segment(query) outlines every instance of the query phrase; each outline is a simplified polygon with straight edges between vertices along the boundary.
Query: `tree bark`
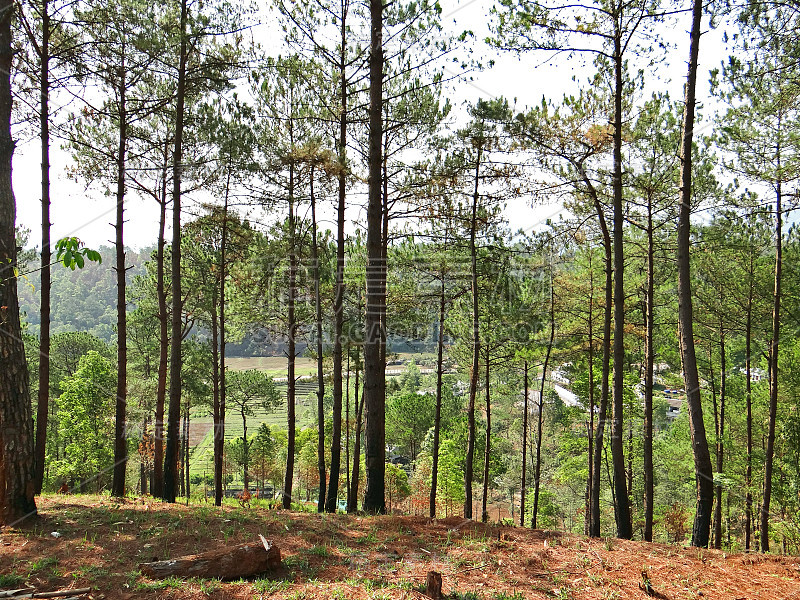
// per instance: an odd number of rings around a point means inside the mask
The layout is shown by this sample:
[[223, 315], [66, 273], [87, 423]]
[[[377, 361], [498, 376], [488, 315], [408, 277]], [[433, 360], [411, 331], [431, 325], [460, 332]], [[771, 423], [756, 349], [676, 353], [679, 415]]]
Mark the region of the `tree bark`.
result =
[[190, 418], [190, 403], [189, 396], [187, 395], [184, 408], [183, 439], [183, 444], [184, 484], [181, 486], [184, 490], [184, 496], [188, 505], [190, 494], [190, 456], [189, 452]]
[[49, 415], [50, 339], [51, 252], [50, 193], [50, 166], [49, 101], [50, 88], [49, 71], [50, 49], [50, 16], [48, 8], [48, 0], [41, 0], [42, 38], [39, 54], [40, 62], [40, 116], [41, 159], [41, 231], [42, 235], [40, 285], [40, 331], [39, 384], [36, 423], [35, 458], [35, 493], [41, 494], [44, 479], [47, 438], [47, 424]]
[[753, 519], [752, 509], [753, 501], [751, 488], [752, 484], [752, 395], [751, 368], [752, 318], [754, 290], [754, 259], [751, 248], [747, 308], [745, 334], [745, 355], [746, 398], [746, 459], [745, 482], [746, 495], [745, 500], [745, 550], [751, 550], [751, 534]]
[[[779, 179], [777, 187], [775, 214], [775, 270], [773, 304], [772, 333], [768, 355], [769, 363], [769, 415], [765, 462], [764, 481], [764, 495], [761, 513], [761, 526], [760, 530], [761, 552], [769, 552], [769, 516], [771, 497], [778, 395], [778, 359], [780, 324], [780, 315], [782, 272], [782, 196], [781, 183]], [[780, 173], [780, 142], [778, 148], [778, 169]]]
[[437, 358], [436, 407], [435, 405], [434, 433], [432, 460], [431, 486], [429, 502], [429, 518], [436, 518], [436, 499], [438, 480], [438, 468], [440, 437], [441, 413], [443, 386], [443, 364], [444, 342], [444, 325], [446, 313], [445, 280], [444, 268], [440, 273], [441, 277], [439, 316], [438, 323]]
[[[716, 470], [717, 474], [723, 474], [724, 453], [725, 415], [726, 393], [726, 372], [725, 335], [720, 322], [719, 342], [720, 346], [720, 394], [718, 428], [716, 443]], [[715, 490], [714, 533], [714, 548], [720, 549], [722, 544], [722, 485], [718, 484]]]
[[0, 370], [0, 525], [12, 527], [36, 516], [34, 469], [34, 444], [27, 364], [21, 334], [17, 291], [16, 266], [17, 255], [15, 232], [16, 208], [12, 182], [12, 159], [15, 145], [11, 133], [12, 95], [10, 81], [13, 58], [11, 24], [15, 5], [9, 0], [0, 0], [0, 355], [3, 359], [3, 366]]
[[219, 328], [216, 307], [216, 298], [212, 299], [211, 319], [212, 349], [211, 347], [212, 359], [213, 407], [213, 449], [215, 506], [221, 506], [223, 495], [223, 456], [224, 434], [222, 430], [220, 404], [219, 335]]
[[165, 250], [166, 242], [165, 238], [167, 191], [168, 144], [164, 145], [164, 163], [160, 207], [159, 229], [156, 256], [156, 290], [158, 302], [159, 337], [159, 361], [156, 400], [154, 437], [154, 462], [153, 479], [151, 490], [153, 496], [157, 497], [163, 494], [164, 426], [164, 413], [167, 385], [169, 346], [170, 346], [168, 309], [165, 285]]
[[644, 540], [650, 542], [653, 538], [654, 492], [653, 451], [653, 394], [654, 372], [654, 332], [655, 328], [654, 319], [654, 250], [652, 208], [652, 204], [648, 202], [647, 244], [647, 274], [645, 320], [646, 324], [645, 341], [645, 347], [644, 426], [643, 454], [644, 464]]
[[364, 400], [367, 420], [365, 450], [367, 480], [364, 501], [364, 511], [371, 513], [385, 513], [385, 363], [382, 359], [385, 340], [383, 332], [385, 309], [386, 267], [383, 251], [383, 199], [381, 182], [383, 62], [382, 36], [383, 0], [370, 0], [371, 42], [369, 64], [369, 166], [367, 228], [367, 247], [368, 263], [366, 276], [367, 304], [365, 323], [364, 358]]
[[[228, 230], [228, 218], [231, 170], [231, 157], [229, 153], [224, 200], [222, 229], [220, 243], [219, 290], [219, 402], [218, 421], [217, 425], [218, 429], [215, 433], [215, 458], [218, 452], [220, 467], [220, 481], [222, 481], [222, 466], [224, 462], [225, 443], [226, 397], [227, 392], [226, 381], [226, 293], [225, 289], [226, 283], [226, 258]], [[248, 441], [245, 435], [245, 448]]]
[[543, 418], [544, 396], [546, 376], [555, 336], [555, 299], [552, 269], [552, 263], [550, 266], [550, 309], [549, 313], [550, 321], [550, 335], [542, 370], [542, 374], [540, 384], [539, 407], [537, 433], [536, 456], [534, 478], [534, 501], [533, 512], [531, 522], [531, 528], [536, 529], [538, 525], [538, 510], [540, 486], [541, 466], [541, 452], [543, 428]]
[[485, 350], [486, 351], [485, 370], [485, 399], [486, 421], [485, 444], [483, 477], [481, 515], [482, 522], [488, 522], [489, 516], [487, 508], [488, 498], [489, 474], [491, 451], [491, 406], [490, 373], [490, 349], [488, 343]]
[[529, 406], [529, 392], [528, 363], [526, 359], [523, 366], [524, 372], [524, 406], [523, 423], [522, 446], [521, 487], [520, 512], [520, 526], [524, 527], [525, 523], [526, 481], [527, 451], [528, 422]]
[[317, 508], [318, 512], [324, 512], [326, 504], [326, 482], [324, 394], [325, 390], [324, 375], [322, 327], [322, 313], [320, 287], [320, 272], [316, 212], [316, 200], [314, 194], [314, 166], [312, 165], [310, 171], [310, 192], [312, 227], [312, 260], [314, 276], [314, 291], [316, 334], [317, 368], [317, 404], [318, 438], [317, 454], [319, 479], [318, 501]]
[[364, 408], [364, 402], [363, 395], [359, 405], [359, 376], [360, 368], [358, 359], [356, 362], [354, 399], [355, 403], [354, 407], [356, 414], [356, 425], [354, 435], [353, 464], [351, 478], [351, 484], [347, 509], [347, 513], [355, 513], [357, 509], [360, 468], [361, 446], [361, 436]]
[[692, 546], [708, 547], [713, 495], [713, 474], [703, 416], [694, 338], [690, 257], [692, 181], [692, 144], [695, 119], [696, 85], [702, 11], [703, 5], [702, 0], [693, 0], [693, 19], [690, 37], [690, 56], [685, 94], [685, 103], [682, 133], [680, 191], [677, 252], [679, 319], [679, 332], [686, 396], [686, 403], [688, 410], [697, 485], [697, 503], [692, 535]]
[[176, 495], [178, 443], [181, 388], [181, 369], [182, 365], [181, 346], [182, 337], [181, 304], [182, 300], [180, 267], [181, 263], [180, 232], [181, 196], [182, 154], [186, 85], [187, 39], [187, 0], [181, 0], [180, 33], [181, 37], [178, 78], [174, 152], [173, 153], [173, 181], [172, 206], [173, 220], [171, 265], [172, 301], [170, 358], [169, 406], [168, 410], [166, 450], [165, 455], [163, 500], [174, 504]]
[[603, 347], [601, 377], [601, 392], [597, 425], [594, 436], [594, 458], [592, 472], [591, 511], [592, 509], [590, 535], [594, 537], [601, 537], [600, 508], [600, 490], [603, 454], [603, 441], [605, 424], [608, 414], [609, 384], [611, 348], [611, 331], [613, 296], [613, 269], [611, 240], [601, 205], [595, 194], [595, 205], [603, 238], [605, 278], [605, 297], [603, 327]]
[[243, 489], [249, 491], [249, 447], [250, 447], [247, 436], [247, 429], [245, 404], [242, 404], [240, 413], [243, 425], [243, 433], [242, 437], [243, 441]]
[[475, 178], [470, 225], [470, 249], [471, 271], [472, 307], [472, 364], [470, 378], [468, 413], [468, 440], [465, 469], [465, 486], [464, 519], [472, 519], [473, 506], [472, 491], [476, 429], [475, 418], [475, 406], [478, 386], [480, 353], [479, 298], [477, 263], [476, 233], [477, 227], [477, 208], [479, 197], [479, 174], [482, 151], [482, 147], [478, 144], [475, 171]]
[[[341, 39], [339, 60], [340, 92], [339, 138], [337, 145], [339, 159], [337, 225], [337, 256], [335, 280], [334, 309], [333, 387], [333, 405], [331, 443], [331, 460], [329, 478], [325, 510], [332, 513], [337, 511], [341, 462], [342, 412], [343, 388], [343, 337], [344, 314], [343, 306], [345, 289], [344, 278], [346, 234], [345, 235], [347, 117], [348, 100], [346, 70], [346, 55], [348, 0], [342, 0], [342, 10], [340, 28]], [[345, 464], [350, 460], [346, 457]]]
[[595, 411], [594, 366], [594, 274], [592, 264], [592, 253], [590, 249], [589, 256], [589, 269], [590, 285], [589, 292], [588, 333], [589, 337], [588, 358], [589, 390], [589, 417], [587, 437], [588, 450], [587, 455], [587, 483], [585, 505], [585, 519], [584, 529], [585, 535], [591, 535], [592, 509], [592, 488], [594, 463], [593, 462], [593, 443]]
[[[614, 167], [613, 184], [613, 229], [614, 281], [613, 400], [612, 437], [611, 441], [616, 507], [615, 513], [618, 538], [629, 539], [633, 536], [628, 492], [626, 482], [623, 442], [624, 399], [623, 395], [625, 350], [624, 346], [625, 326], [624, 251], [624, 226], [622, 178], [622, 118], [623, 70], [621, 40], [621, 33], [616, 29], [614, 37], [614, 68], [615, 74], [613, 156]], [[619, 26], [617, 17], [615, 21], [615, 29]]]
[[127, 461], [126, 420], [127, 404], [127, 313], [124, 232], [124, 212], [127, 141], [127, 117], [126, 96], [127, 86], [125, 68], [125, 42], [122, 44], [122, 65], [118, 90], [119, 98], [119, 128], [118, 151], [116, 159], [117, 172], [115, 240], [117, 288], [117, 377], [115, 419], [114, 462], [112, 486], [112, 496], [123, 497], [125, 493], [125, 480]]
[[[287, 368], [287, 458], [282, 503], [283, 507], [288, 510], [291, 506], [295, 457], [296, 411], [296, 404], [295, 400], [296, 390], [295, 364], [296, 356], [296, 337], [297, 327], [295, 311], [297, 263], [295, 232], [294, 197], [294, 163], [289, 164], [289, 195], [288, 210], [289, 232], [289, 273], [287, 311], [288, 331]], [[292, 134], [290, 119], [290, 137]]]
[[345, 460], [346, 482], [346, 507], [350, 504], [351, 475], [350, 464], [350, 438], [351, 434], [350, 421], [350, 344], [348, 340], [347, 349], [347, 362], [345, 388]]

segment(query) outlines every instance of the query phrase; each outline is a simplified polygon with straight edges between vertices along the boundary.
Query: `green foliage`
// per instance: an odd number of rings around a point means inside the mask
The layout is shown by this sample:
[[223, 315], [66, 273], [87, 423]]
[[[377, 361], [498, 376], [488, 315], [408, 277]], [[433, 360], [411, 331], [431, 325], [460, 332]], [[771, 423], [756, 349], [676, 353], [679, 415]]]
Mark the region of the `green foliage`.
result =
[[435, 397], [429, 393], [418, 393], [414, 391], [409, 391], [390, 398], [387, 403], [386, 414], [386, 433], [387, 443], [395, 444], [410, 455], [411, 459], [415, 460], [426, 434], [433, 424], [435, 411]]
[[409, 484], [408, 475], [405, 470], [399, 466], [392, 463], [385, 463], [385, 470], [386, 492], [388, 506], [390, 507], [397, 503], [401, 502], [410, 495], [411, 491]]
[[93, 262], [102, 263], [102, 256], [98, 251], [83, 247], [83, 243], [76, 237], [69, 237], [60, 239], [56, 242], [55, 247], [57, 261], [61, 262], [63, 266], [69, 268], [74, 271], [76, 268], [83, 269], [86, 260]]
[[[539, 493], [539, 499], [537, 520], [537, 524], [540, 528], [547, 529], [556, 529], [560, 527], [560, 521], [564, 514], [562, 509], [559, 505], [556, 494], [545, 487], [541, 485]], [[530, 523], [530, 519], [527, 515], [532, 513], [534, 502], [534, 492], [530, 491], [527, 495], [526, 502], [526, 521]]]
[[71, 483], [79, 483], [82, 491], [94, 477], [99, 491], [108, 478], [108, 472], [113, 463], [114, 415], [116, 376], [111, 362], [93, 350], [80, 358], [78, 369], [75, 374], [64, 379], [61, 384], [63, 391], [58, 400], [59, 431], [64, 443], [63, 455], [53, 462], [58, 476]]
[[[51, 270], [51, 335], [69, 332], [82, 332], [93, 336], [107, 343], [116, 340], [116, 276], [113, 268], [115, 252], [112, 247], [102, 246], [97, 249], [102, 260], [85, 262], [82, 269], [55, 268]], [[40, 304], [40, 275], [38, 270], [34, 270], [26, 276], [30, 285], [19, 286], [20, 307], [29, 325], [29, 333], [37, 336], [39, 332]], [[145, 261], [150, 257], [151, 248], [137, 250], [126, 248], [126, 262], [129, 266], [128, 275], [132, 280], [143, 273]]]

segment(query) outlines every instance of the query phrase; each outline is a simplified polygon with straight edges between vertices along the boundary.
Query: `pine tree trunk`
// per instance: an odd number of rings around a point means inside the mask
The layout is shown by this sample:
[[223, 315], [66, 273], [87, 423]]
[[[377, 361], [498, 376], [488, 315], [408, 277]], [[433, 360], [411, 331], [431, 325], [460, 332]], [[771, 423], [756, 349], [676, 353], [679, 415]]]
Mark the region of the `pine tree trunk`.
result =
[[552, 264], [550, 264], [550, 309], [549, 313], [550, 327], [550, 333], [549, 340], [542, 369], [542, 374], [540, 383], [538, 423], [537, 428], [536, 458], [534, 469], [534, 503], [531, 524], [532, 529], [538, 528], [538, 512], [540, 489], [541, 463], [541, 452], [543, 429], [543, 415], [545, 382], [555, 336], [555, 300], [552, 269]]
[[523, 418], [522, 449], [521, 482], [520, 517], [520, 526], [524, 527], [525, 521], [526, 486], [527, 448], [528, 425], [529, 405], [529, 382], [528, 363], [526, 359], [523, 366], [524, 372], [524, 396], [523, 407], [524, 411]]
[[605, 425], [608, 415], [609, 384], [611, 349], [611, 332], [613, 297], [613, 276], [612, 249], [611, 240], [600, 203], [595, 197], [595, 204], [598, 215], [598, 219], [603, 237], [605, 278], [605, 297], [603, 327], [603, 347], [601, 377], [601, 393], [597, 426], [595, 430], [594, 445], [594, 458], [592, 472], [593, 480], [592, 484], [591, 505], [592, 513], [591, 518], [590, 535], [594, 537], [601, 537], [600, 506], [600, 491], [603, 454], [603, 442]]
[[12, 184], [12, 158], [15, 145], [11, 133], [12, 95], [10, 81], [13, 55], [11, 25], [15, 8], [10, 0], [1, 0], [0, 5], [0, 355], [3, 359], [3, 366], [0, 370], [0, 525], [13, 527], [36, 516], [34, 469], [34, 443], [27, 364], [21, 334], [15, 269], [17, 257], [15, 231], [16, 207]]
[[654, 372], [654, 332], [655, 328], [654, 319], [654, 253], [652, 205], [648, 203], [648, 217], [647, 234], [648, 242], [645, 323], [646, 321], [645, 344], [644, 427], [643, 453], [644, 463], [644, 541], [652, 542], [653, 537], [654, 493], [653, 452], [653, 394]]
[[190, 431], [190, 414], [189, 397], [188, 395], [186, 401], [185, 424], [185, 489], [186, 504], [188, 505], [190, 496], [190, 445], [189, 441]]
[[594, 282], [592, 262], [592, 254], [590, 249], [589, 258], [589, 265], [590, 287], [588, 302], [589, 307], [588, 318], [588, 335], [589, 339], [588, 356], [589, 388], [589, 417], [587, 437], [588, 450], [587, 455], [587, 484], [586, 488], [584, 530], [585, 535], [591, 535], [592, 509], [592, 488], [594, 463], [593, 462], [593, 445], [595, 410], [594, 367]]
[[47, 0], [41, 0], [42, 38], [39, 55], [40, 61], [40, 105], [41, 169], [41, 231], [42, 235], [40, 285], [40, 329], [39, 382], [36, 424], [35, 457], [35, 493], [41, 494], [44, 479], [47, 438], [47, 424], [49, 415], [50, 339], [51, 252], [50, 193], [50, 145], [49, 122], [49, 99], [50, 89], [49, 70], [50, 50], [49, 46], [50, 34], [50, 17]]
[[287, 356], [287, 458], [282, 503], [285, 509], [291, 508], [295, 458], [296, 416], [296, 381], [295, 372], [296, 350], [296, 338], [297, 326], [295, 312], [297, 261], [295, 243], [294, 186], [294, 163], [289, 164], [289, 201], [288, 210], [289, 232], [289, 273], [287, 311], [288, 346]]
[[249, 491], [249, 450], [250, 446], [247, 435], [246, 411], [242, 405], [241, 415], [243, 426], [243, 433], [242, 437], [243, 441], [243, 489]]
[[117, 377], [115, 419], [114, 462], [112, 488], [112, 496], [123, 497], [125, 493], [125, 480], [127, 461], [126, 418], [127, 406], [127, 310], [125, 252], [123, 235], [124, 231], [124, 213], [127, 137], [126, 79], [124, 60], [125, 46], [123, 42], [123, 63], [118, 91], [119, 97], [119, 133], [117, 162], [116, 219], [115, 229], [116, 233], [115, 245], [116, 255], [117, 297]]
[[169, 332], [169, 318], [167, 306], [167, 296], [165, 286], [165, 249], [166, 243], [165, 236], [167, 193], [167, 173], [168, 147], [165, 143], [164, 168], [162, 175], [162, 191], [160, 205], [159, 230], [156, 255], [156, 290], [158, 301], [159, 339], [159, 361], [156, 397], [154, 440], [154, 465], [151, 492], [154, 497], [160, 497], [163, 493], [164, 428], [164, 414], [167, 385], [168, 361], [170, 341]]
[[[720, 346], [720, 393], [718, 429], [716, 443], [716, 472], [722, 475], [724, 460], [724, 436], [726, 393], [726, 371], [725, 336], [720, 322], [719, 342]], [[715, 491], [714, 536], [714, 548], [720, 549], [722, 544], [722, 486], [718, 484]]]
[[432, 457], [431, 488], [429, 502], [429, 518], [436, 518], [436, 497], [438, 481], [438, 465], [440, 445], [441, 408], [442, 404], [443, 380], [444, 326], [446, 313], [445, 278], [444, 268], [440, 274], [441, 278], [439, 315], [438, 324], [437, 357], [437, 367], [436, 400], [434, 426], [434, 435]]
[[180, 233], [181, 197], [182, 155], [186, 83], [187, 43], [187, 0], [181, 0], [180, 32], [181, 36], [177, 92], [175, 139], [173, 158], [173, 192], [172, 196], [173, 230], [171, 265], [172, 301], [170, 362], [169, 403], [167, 425], [167, 436], [165, 458], [163, 499], [174, 504], [176, 496], [179, 423], [181, 392], [181, 372], [182, 362], [181, 349], [182, 327], [181, 314], [182, 310]]
[[211, 350], [212, 356], [213, 409], [213, 451], [214, 473], [215, 506], [221, 506], [223, 495], [223, 468], [224, 434], [222, 427], [220, 405], [219, 328], [216, 307], [216, 298], [212, 298], [211, 322], [212, 346]]
[[[779, 179], [777, 189], [775, 215], [775, 271], [773, 305], [772, 334], [768, 355], [769, 363], [769, 415], [764, 474], [764, 495], [761, 513], [761, 552], [769, 552], [769, 515], [771, 500], [775, 437], [778, 395], [778, 358], [780, 326], [780, 314], [782, 271], [782, 196], [781, 183]], [[780, 144], [778, 150], [778, 160], [780, 160]], [[780, 162], [777, 170], [780, 170]]]
[[[344, 314], [343, 306], [344, 300], [344, 277], [346, 237], [345, 228], [346, 192], [346, 159], [348, 100], [346, 71], [347, 1], [342, 1], [341, 32], [339, 66], [341, 102], [339, 120], [339, 136], [337, 147], [340, 165], [338, 180], [337, 235], [337, 265], [335, 277], [334, 312], [333, 384], [333, 407], [331, 441], [331, 462], [325, 510], [331, 513], [336, 512], [338, 506], [339, 484], [341, 465], [342, 413], [343, 387], [343, 337]], [[347, 456], [344, 462], [349, 470]]]
[[688, 409], [697, 487], [697, 503], [692, 534], [692, 546], [708, 547], [713, 495], [713, 474], [703, 416], [694, 339], [690, 255], [692, 180], [692, 143], [695, 119], [696, 85], [702, 11], [703, 5], [702, 0], [693, 0], [693, 19], [690, 41], [690, 56], [685, 94], [685, 103], [682, 133], [680, 195], [677, 254], [679, 314], [679, 332], [686, 396], [686, 404]]
[[753, 298], [754, 296], [754, 260], [751, 252], [750, 259], [749, 283], [745, 335], [745, 347], [746, 409], [746, 437], [745, 504], [745, 550], [749, 551], [751, 547], [751, 532], [753, 525], [753, 500], [751, 487], [752, 483], [752, 408], [751, 355]]
[[366, 439], [365, 443], [366, 483], [364, 510], [369, 513], [385, 513], [385, 362], [383, 362], [384, 338], [383, 332], [385, 309], [386, 267], [383, 251], [383, 204], [381, 180], [382, 124], [383, 51], [382, 45], [383, 2], [379, 0], [370, 0], [371, 42], [369, 64], [370, 82], [369, 129], [369, 166], [367, 228], [367, 247], [368, 263], [366, 276], [367, 304], [365, 323], [364, 356], [364, 401], [366, 412]]
[[[226, 292], [225, 288], [227, 275], [226, 270], [226, 258], [228, 231], [227, 232], [231, 171], [231, 158], [229, 153], [224, 200], [222, 229], [221, 233], [220, 248], [219, 283], [219, 376], [219, 402], [217, 442], [215, 446], [215, 454], [218, 453], [221, 468], [224, 462], [225, 444], [226, 402], [227, 389], [226, 384]], [[222, 478], [222, 467], [220, 471]]]
[[614, 263], [614, 322], [613, 355], [614, 366], [613, 375], [613, 412], [611, 438], [612, 458], [616, 502], [615, 513], [618, 538], [628, 539], [632, 538], [632, 527], [628, 493], [626, 483], [625, 465], [623, 448], [624, 404], [624, 370], [625, 350], [624, 346], [625, 330], [624, 247], [624, 226], [622, 178], [622, 99], [623, 89], [621, 35], [619, 31], [615, 31], [614, 68], [615, 74], [613, 156], [614, 167], [613, 184], [613, 241]]
[[477, 230], [477, 210], [479, 195], [479, 177], [482, 149], [480, 144], [477, 149], [474, 192], [472, 202], [472, 212], [470, 224], [471, 289], [472, 293], [472, 365], [470, 375], [469, 402], [468, 407], [468, 441], [465, 465], [465, 488], [464, 519], [472, 519], [473, 507], [472, 491], [475, 445], [476, 432], [475, 411], [479, 373], [480, 350], [479, 301], [476, 236]]
[[350, 414], [350, 344], [348, 341], [347, 348], [347, 362], [345, 388], [345, 461], [346, 483], [346, 506], [350, 505], [351, 474], [350, 459], [350, 443], [351, 437]]
[[316, 200], [314, 194], [314, 168], [313, 163], [310, 170], [310, 193], [312, 224], [312, 260], [314, 279], [314, 291], [316, 334], [317, 368], [317, 404], [318, 438], [317, 453], [319, 481], [318, 499], [317, 508], [318, 512], [324, 512], [326, 503], [326, 475], [325, 452], [325, 425], [324, 402], [325, 385], [324, 380], [324, 363], [322, 331], [322, 313], [320, 287], [320, 272], [316, 212]]
[[481, 513], [481, 518], [482, 522], [487, 522], [489, 518], [487, 507], [488, 499], [489, 473], [491, 450], [491, 404], [490, 381], [490, 352], [488, 343], [486, 347], [485, 374], [485, 400], [486, 420], [485, 447], [484, 460]]
[[353, 464], [351, 478], [351, 484], [347, 509], [348, 514], [357, 512], [360, 469], [361, 447], [361, 436], [363, 419], [364, 405], [363, 394], [359, 404], [359, 376], [360, 368], [357, 360], [355, 375], [355, 399], [356, 425], [354, 435]]

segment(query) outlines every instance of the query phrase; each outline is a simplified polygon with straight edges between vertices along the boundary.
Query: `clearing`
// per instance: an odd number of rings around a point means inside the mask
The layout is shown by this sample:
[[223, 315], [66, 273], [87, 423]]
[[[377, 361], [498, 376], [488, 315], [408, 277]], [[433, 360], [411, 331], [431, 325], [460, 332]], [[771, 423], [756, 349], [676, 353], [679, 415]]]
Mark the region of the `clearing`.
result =
[[[322, 515], [268, 509], [263, 501], [253, 501], [253, 506], [167, 505], [149, 498], [116, 501], [104, 496], [45, 496], [39, 499], [40, 519], [26, 527], [3, 530], [0, 539], [0, 589], [34, 587], [38, 591], [90, 587], [95, 591], [84, 597], [112, 600], [141, 598], [284, 599], [421, 599], [427, 571], [442, 572], [445, 591], [452, 600], [593, 599], [690, 599], [739, 600], [800, 598], [800, 557], [731, 555], [718, 551], [608, 539], [590, 539], [577, 535], [483, 524], [456, 517], [432, 520], [423, 517]], [[253, 581], [221, 582], [217, 580], [148, 579], [139, 574], [138, 563], [171, 558], [258, 539], [259, 532], [279, 546], [283, 555], [283, 568]], [[651, 597], [643, 591], [646, 578], [652, 587]]]

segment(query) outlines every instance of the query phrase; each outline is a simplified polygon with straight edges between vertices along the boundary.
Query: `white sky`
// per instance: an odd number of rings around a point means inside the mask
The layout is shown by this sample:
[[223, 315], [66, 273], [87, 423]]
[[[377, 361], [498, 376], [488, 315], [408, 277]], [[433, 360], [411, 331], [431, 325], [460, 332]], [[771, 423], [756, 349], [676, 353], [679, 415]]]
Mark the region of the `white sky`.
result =
[[[474, 48], [476, 54], [495, 57], [496, 63], [491, 69], [473, 74], [473, 82], [461, 82], [453, 91], [451, 99], [457, 108], [467, 101], [501, 95], [516, 103], [518, 109], [539, 103], [543, 95], [556, 100], [575, 89], [592, 74], [591, 59], [559, 57], [552, 63], [545, 62], [542, 55], [527, 54], [519, 58], [511, 54], [497, 55], [478, 41]], [[114, 237], [114, 200], [95, 189], [86, 190], [65, 175], [71, 157], [54, 143], [51, 155], [51, 215], [53, 239], [75, 235], [91, 247], [111, 243]], [[19, 144], [14, 159], [14, 188], [17, 201], [17, 223], [32, 230], [31, 241], [35, 244], [38, 238], [41, 214], [40, 193], [40, 151], [37, 137]], [[685, 14], [666, 27], [664, 37], [677, 46], [658, 68], [659, 78], [649, 76], [647, 96], [653, 91], [669, 91], [673, 99], [681, 99], [688, 52], [688, 31], [690, 15]], [[487, 35], [491, 0], [443, 0], [444, 26], [455, 33], [469, 28], [474, 31], [476, 40], [481, 40]], [[142, 200], [131, 196], [126, 205], [125, 244], [138, 248], [153, 244], [157, 235], [158, 219], [157, 204], [151, 200]], [[725, 55], [720, 31], [713, 31], [702, 39], [698, 98], [701, 103], [708, 101], [708, 70], [719, 65]], [[509, 204], [507, 211], [509, 221], [514, 228], [532, 229], [548, 218], [555, 218], [561, 209], [556, 205], [531, 207], [525, 198]], [[271, 26], [261, 25], [254, 32], [257, 39], [273, 39], [281, 33], [273, 21]]]

